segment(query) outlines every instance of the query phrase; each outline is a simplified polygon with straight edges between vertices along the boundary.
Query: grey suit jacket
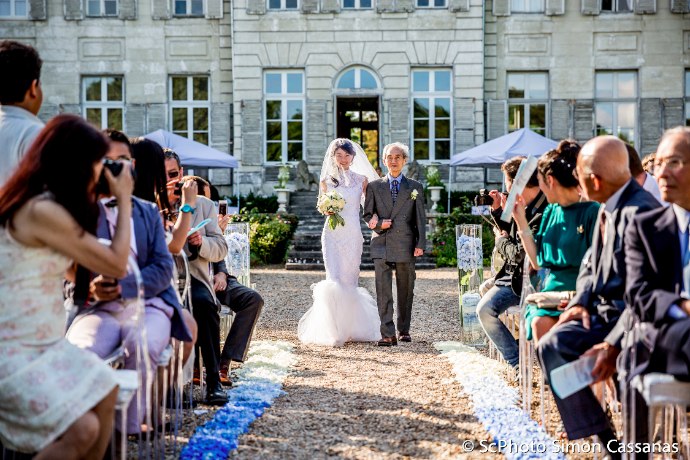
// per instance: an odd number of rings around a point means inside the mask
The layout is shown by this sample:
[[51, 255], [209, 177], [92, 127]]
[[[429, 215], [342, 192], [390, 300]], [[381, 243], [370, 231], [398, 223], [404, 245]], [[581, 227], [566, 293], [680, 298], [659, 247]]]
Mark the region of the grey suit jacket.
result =
[[214, 298], [215, 298], [210, 270], [210, 264], [214, 262], [218, 262], [224, 259], [228, 250], [227, 245], [217, 221], [217, 212], [213, 202], [202, 196], [197, 196], [196, 210], [192, 219], [192, 228], [205, 219], [211, 219], [211, 222], [203, 227], [200, 231], [202, 238], [202, 244], [198, 253], [190, 251], [188, 243], [185, 243], [184, 249], [186, 254], [190, 259], [190, 275], [203, 283]]
[[[612, 221], [607, 224], [615, 229], [615, 237], [607, 238], [606, 245], [602, 244], [600, 232], [595, 230], [592, 245], [589, 252], [590, 257], [585, 257], [577, 281], [577, 291], [569, 306], [582, 305], [589, 311], [590, 315], [597, 315], [606, 323], [616, 322], [625, 308], [624, 296], [625, 290], [626, 268], [623, 241], [626, 227], [636, 214], [659, 207], [660, 203], [649, 193], [642, 188], [635, 180], [631, 179], [625, 188], [612, 214]], [[623, 330], [614, 329], [614, 333], [606, 341], [617, 346], [620, 342]], [[604, 208], [603, 204], [600, 210], [595, 229], [599, 228]]]
[[[393, 202], [387, 177], [376, 180], [368, 184], [364, 207], [363, 218], [368, 222], [375, 213], [379, 219], [379, 223], [373, 231], [370, 246], [370, 250], [372, 259], [380, 258], [390, 262], [411, 262], [415, 261], [414, 248], [426, 249], [426, 217], [424, 203], [424, 192], [422, 184], [403, 176], [400, 184], [400, 188], [395, 205]], [[389, 229], [383, 230], [380, 225], [383, 219], [390, 219], [394, 222]], [[413, 199], [411, 195], [413, 190], [417, 190], [417, 198]]]

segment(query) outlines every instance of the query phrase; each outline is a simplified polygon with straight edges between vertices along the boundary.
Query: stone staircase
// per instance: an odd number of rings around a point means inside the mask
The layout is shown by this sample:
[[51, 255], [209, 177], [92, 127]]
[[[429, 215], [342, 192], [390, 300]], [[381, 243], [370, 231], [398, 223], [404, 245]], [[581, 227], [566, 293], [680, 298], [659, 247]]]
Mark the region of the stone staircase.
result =
[[[316, 209], [317, 191], [312, 191], [291, 192], [290, 199], [289, 212], [298, 216], [299, 222], [289, 250], [285, 268], [289, 270], [324, 270], [321, 248], [321, 234], [324, 222], [324, 218]], [[364, 241], [361, 270], [373, 270], [374, 266], [370, 254], [369, 245], [371, 230], [366, 227], [363, 220], [361, 224]], [[416, 268], [421, 269], [436, 268], [434, 258], [425, 253], [416, 263]]]

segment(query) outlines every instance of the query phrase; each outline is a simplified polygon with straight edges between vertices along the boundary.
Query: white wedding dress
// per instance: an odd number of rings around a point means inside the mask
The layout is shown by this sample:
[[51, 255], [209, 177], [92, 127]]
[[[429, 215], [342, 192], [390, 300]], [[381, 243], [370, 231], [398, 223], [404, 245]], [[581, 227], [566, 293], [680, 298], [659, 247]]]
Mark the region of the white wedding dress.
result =
[[328, 184], [328, 191], [337, 190], [344, 198], [346, 202], [344, 209], [340, 214], [345, 222], [345, 226], [339, 226], [333, 231], [325, 222], [322, 234], [322, 250], [327, 279], [312, 285], [314, 304], [299, 321], [298, 330], [299, 340], [304, 343], [332, 346], [340, 346], [349, 341], [374, 341], [380, 339], [380, 321], [376, 302], [365, 288], [358, 287], [359, 273], [363, 244], [359, 213], [364, 177], [350, 171], [345, 171], [346, 176], [337, 188]]

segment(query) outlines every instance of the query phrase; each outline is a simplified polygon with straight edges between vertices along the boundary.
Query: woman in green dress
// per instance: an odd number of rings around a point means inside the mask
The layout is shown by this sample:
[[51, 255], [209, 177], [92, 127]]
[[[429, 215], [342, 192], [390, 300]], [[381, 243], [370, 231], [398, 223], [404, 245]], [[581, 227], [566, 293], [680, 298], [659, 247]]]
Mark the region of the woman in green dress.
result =
[[[540, 188], [550, 203], [545, 209], [538, 234], [532, 235], [525, 214], [524, 200], [519, 197], [513, 213], [526, 254], [534, 271], [543, 268], [550, 270], [544, 281], [542, 292], [575, 291], [577, 277], [582, 260], [592, 241], [594, 227], [600, 205], [595, 202], [581, 202], [577, 179], [573, 174], [580, 148], [578, 144], [572, 141], [561, 141], [557, 148], [546, 153], [540, 158], [537, 169]], [[537, 341], [556, 323], [562, 311], [556, 308], [542, 308], [530, 303], [525, 308], [527, 340], [534, 336]]]

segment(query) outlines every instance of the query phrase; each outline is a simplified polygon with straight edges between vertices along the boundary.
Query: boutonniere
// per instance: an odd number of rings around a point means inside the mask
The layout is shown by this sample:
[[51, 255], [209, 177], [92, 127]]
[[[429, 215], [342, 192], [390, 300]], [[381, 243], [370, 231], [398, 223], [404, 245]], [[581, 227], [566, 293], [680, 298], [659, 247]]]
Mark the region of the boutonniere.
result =
[[412, 200], [416, 200], [418, 196], [418, 192], [416, 189], [412, 191], [410, 196]]
[[577, 233], [582, 234], [584, 233], [584, 227], [585, 226], [581, 225], [577, 227]]

